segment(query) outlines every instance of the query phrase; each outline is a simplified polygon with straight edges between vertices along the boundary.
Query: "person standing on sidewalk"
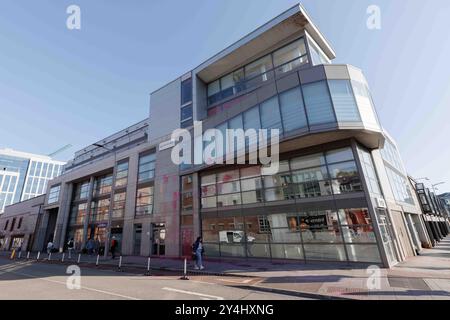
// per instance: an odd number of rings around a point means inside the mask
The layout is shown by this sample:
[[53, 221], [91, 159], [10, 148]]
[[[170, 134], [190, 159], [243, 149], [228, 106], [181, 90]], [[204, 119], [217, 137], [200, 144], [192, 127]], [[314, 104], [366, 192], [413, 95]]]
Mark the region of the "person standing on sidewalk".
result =
[[203, 264], [202, 263], [202, 259], [204, 252], [203, 244], [202, 241], [202, 237], [198, 237], [194, 244], [193, 245], [192, 250], [193, 248], [193, 253], [195, 254], [196, 260], [195, 265], [196, 263], [195, 269], [198, 270], [198, 269], [203, 270], [204, 268]]
[[114, 235], [112, 238], [111, 244], [110, 251], [112, 255], [112, 259], [115, 259], [115, 252], [118, 245], [118, 243]]

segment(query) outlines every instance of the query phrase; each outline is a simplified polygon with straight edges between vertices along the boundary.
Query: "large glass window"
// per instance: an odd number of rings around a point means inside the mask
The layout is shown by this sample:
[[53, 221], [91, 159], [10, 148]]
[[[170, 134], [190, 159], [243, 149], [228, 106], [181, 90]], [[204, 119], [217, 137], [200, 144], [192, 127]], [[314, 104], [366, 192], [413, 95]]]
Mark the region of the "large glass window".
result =
[[95, 183], [95, 196], [100, 196], [111, 192], [112, 188], [112, 174], [107, 174], [107, 175], [96, 178]]
[[155, 153], [150, 153], [148, 154], [144, 154], [140, 156], [139, 161], [138, 178], [138, 182], [141, 182], [149, 180], [154, 178], [155, 164]]
[[148, 214], [152, 214], [153, 212], [153, 197], [154, 187], [152, 186], [145, 186], [147, 187], [142, 187], [138, 188], [136, 198], [136, 216], [138, 216]]
[[[244, 67], [226, 75], [208, 84], [207, 90], [208, 102], [209, 105], [214, 104], [219, 101], [249, 88], [256, 86], [262, 82], [266, 81], [273, 77], [274, 73], [284, 73], [292, 70], [308, 62], [308, 57], [306, 52], [305, 41], [301, 38], [257, 60], [252, 62]], [[210, 113], [215, 115], [215, 110]], [[273, 59], [274, 65], [272, 63]]]
[[128, 175], [128, 169], [129, 165], [128, 160], [127, 161], [117, 164], [116, 173], [116, 178], [115, 183], [116, 187], [123, 187], [127, 185]]
[[193, 125], [193, 113], [192, 104], [190, 104], [181, 108], [181, 117], [180, 115], [181, 121], [181, 128], [186, 128]]
[[279, 95], [281, 107], [281, 113], [283, 120], [283, 125], [286, 132], [297, 129], [307, 127], [307, 123], [305, 111], [301, 91], [299, 87], [298, 87], [282, 93]]
[[261, 128], [259, 112], [259, 110], [258, 106], [256, 106], [244, 112], [243, 116], [244, 126], [244, 130], [247, 130], [252, 129], [256, 130], [256, 135], [253, 137], [246, 138], [247, 141], [246, 144], [251, 145], [256, 144], [258, 140], [258, 132], [257, 130]]
[[251, 79], [261, 74], [262, 74], [261, 78], [257, 78], [260, 80], [264, 81], [268, 80], [268, 75], [269, 74], [265, 73], [273, 68], [272, 63], [272, 59], [270, 55], [267, 55], [251, 63], [245, 67], [245, 71], [246, 79]]
[[124, 217], [125, 209], [126, 196], [126, 192], [120, 192], [114, 194], [114, 201], [113, 214], [112, 218], [122, 218]]
[[279, 129], [279, 134], [282, 134], [283, 130], [281, 122], [280, 110], [279, 108], [277, 95], [264, 102], [260, 104], [261, 122], [261, 127], [268, 130], [268, 139], [270, 136], [270, 129]]
[[194, 209], [193, 208], [193, 180], [192, 175], [186, 175], [188, 176], [183, 176], [181, 179], [181, 207], [182, 211], [186, 211]]
[[330, 80], [328, 81], [332, 99], [336, 116], [338, 121], [343, 122], [360, 122], [361, 120], [356, 102], [353, 93], [350, 81], [346, 80]]
[[330, 96], [328, 90], [326, 81], [319, 81], [312, 83], [306, 84], [302, 87], [305, 101], [308, 118], [310, 125], [314, 125], [330, 123], [335, 122], [335, 118], [334, 113], [331, 102]]
[[307, 62], [308, 60], [306, 55], [306, 51], [305, 44], [303, 39], [300, 39], [278, 50], [273, 53], [273, 59], [274, 65], [277, 69], [277, 72], [282, 73], [290, 71], [295, 68]]
[[110, 200], [111, 199], [107, 198], [106, 199], [102, 199], [97, 201], [93, 201], [91, 204], [92, 215], [93, 217], [93, 221], [97, 222], [102, 221], [107, 221], [109, 218]]
[[58, 186], [52, 186], [50, 190], [48, 200], [48, 204], [52, 204], [57, 202], [59, 201], [59, 197], [60, 193], [61, 185], [56, 185]]
[[181, 87], [181, 105], [183, 105], [187, 103], [192, 101], [192, 78], [190, 78], [183, 81], [182, 80]]

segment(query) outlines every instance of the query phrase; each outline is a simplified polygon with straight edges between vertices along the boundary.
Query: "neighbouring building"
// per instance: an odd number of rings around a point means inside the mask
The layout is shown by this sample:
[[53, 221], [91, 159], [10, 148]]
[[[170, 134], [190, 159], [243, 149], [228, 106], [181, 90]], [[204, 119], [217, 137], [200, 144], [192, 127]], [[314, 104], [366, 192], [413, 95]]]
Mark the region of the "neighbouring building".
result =
[[54, 160], [47, 156], [39, 155], [17, 151], [10, 149], [0, 149], [0, 214], [2, 214], [6, 206], [41, 195], [46, 191], [48, 181], [61, 174], [65, 163], [63, 162]]
[[[45, 195], [31, 198], [7, 207], [6, 207], [5, 211], [0, 217], [0, 250], [10, 250], [19, 248], [25, 251], [39, 250], [39, 248], [33, 248], [34, 238], [37, 233], [36, 226], [37, 226], [42, 215], [42, 209], [44, 202]], [[51, 232], [51, 227], [47, 230]]]
[[[332, 63], [335, 53], [303, 8], [297, 4], [188, 72], [159, 89], [151, 93], [149, 118], [87, 147], [77, 152], [63, 174], [49, 182], [33, 246], [41, 249], [49, 239], [63, 251], [69, 238], [74, 238], [78, 250], [83, 249], [88, 238], [97, 239], [105, 246], [113, 235], [119, 240], [121, 255], [190, 256], [192, 242], [201, 234], [207, 258], [257, 259], [347, 262], [358, 262], [390, 266], [418, 253], [427, 241], [419, 202], [413, 193], [394, 142], [381, 127], [367, 82], [361, 70], [351, 65]], [[218, 141], [204, 142], [200, 134], [213, 127], [230, 139], [228, 129], [280, 129], [280, 169], [277, 174], [267, 175], [267, 166], [260, 164], [210, 164], [187, 161], [179, 165], [174, 163], [171, 156], [177, 142], [172, 137], [174, 129], [185, 128], [194, 137], [190, 143], [198, 151], [198, 145], [213, 146], [215, 160], [237, 157], [238, 148], [222, 148]], [[248, 134], [246, 144], [240, 147], [247, 151], [256, 141]], [[202, 132], [194, 132], [193, 126], [202, 120]], [[194, 161], [195, 151], [190, 156]]]
[[423, 211], [423, 219], [429, 235], [432, 247], [450, 233], [449, 217], [444, 204], [438, 196], [432, 191], [426, 187], [424, 183], [419, 183], [411, 178], [411, 180]]

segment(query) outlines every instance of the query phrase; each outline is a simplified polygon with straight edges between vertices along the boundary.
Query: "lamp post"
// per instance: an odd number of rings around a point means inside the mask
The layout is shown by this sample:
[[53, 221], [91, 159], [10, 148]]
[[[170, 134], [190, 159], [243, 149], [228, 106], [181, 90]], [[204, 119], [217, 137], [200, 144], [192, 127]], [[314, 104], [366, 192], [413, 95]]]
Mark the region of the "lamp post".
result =
[[99, 144], [95, 143], [97, 144], [93, 144], [93, 145], [104, 149], [110, 152], [113, 152], [114, 158], [113, 169], [113, 173], [111, 189], [111, 194], [108, 215], [107, 233], [106, 235], [105, 244], [104, 257], [106, 258], [108, 255], [108, 249], [110, 241], [111, 235], [112, 215], [114, 200], [114, 191], [116, 176], [116, 171], [117, 153], [114, 146], [111, 148], [106, 147], [103, 145]]
[[440, 183], [432, 184], [432, 188], [435, 195], [436, 195], [436, 192], [437, 188], [434, 188], [438, 185], [440, 185], [446, 183], [444, 182], [438, 182]]

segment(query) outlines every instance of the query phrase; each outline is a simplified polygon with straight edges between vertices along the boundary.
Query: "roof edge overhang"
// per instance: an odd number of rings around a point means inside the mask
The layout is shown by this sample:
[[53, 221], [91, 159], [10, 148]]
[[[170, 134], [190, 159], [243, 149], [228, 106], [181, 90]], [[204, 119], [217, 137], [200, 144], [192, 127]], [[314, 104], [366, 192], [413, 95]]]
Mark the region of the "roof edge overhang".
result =
[[193, 70], [204, 82], [209, 82], [229, 71], [233, 68], [248, 62], [251, 59], [263, 53], [268, 48], [276, 45], [293, 35], [298, 34], [305, 30], [309, 35], [320, 47], [330, 60], [334, 59], [336, 55], [330, 44], [315, 25], [301, 4], [297, 4], [234, 43], [207, 60]]

